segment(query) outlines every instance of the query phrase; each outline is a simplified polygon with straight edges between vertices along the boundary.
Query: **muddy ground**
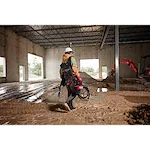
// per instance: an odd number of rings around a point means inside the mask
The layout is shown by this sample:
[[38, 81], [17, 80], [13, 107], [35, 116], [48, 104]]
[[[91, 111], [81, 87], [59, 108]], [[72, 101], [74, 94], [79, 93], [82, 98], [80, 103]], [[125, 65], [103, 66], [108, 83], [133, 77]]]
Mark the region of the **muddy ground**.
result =
[[[40, 96], [41, 100], [45, 100], [42, 102], [38, 101], [34, 102], [30, 102], [26, 100], [20, 99], [14, 99], [16, 98], [0, 100], [0, 124], [3, 125], [118, 125], [141, 124], [150, 124], [150, 113], [148, 108], [150, 108], [150, 88], [138, 83], [136, 83], [133, 81], [128, 82], [123, 79], [120, 85], [120, 91], [115, 91], [115, 84], [112, 82], [101, 82], [91, 78], [87, 74], [83, 73], [82, 76], [84, 80], [84, 84], [88, 85], [91, 95], [90, 99], [87, 101], [80, 100], [77, 96], [74, 102], [74, 106], [76, 106], [76, 110], [68, 111], [64, 110], [60, 107], [52, 110], [51, 108], [52, 104], [56, 103], [65, 102], [67, 96], [67, 92], [65, 88], [62, 88], [61, 92], [61, 96], [59, 99], [57, 95], [58, 93], [58, 89], [53, 89], [51, 88], [44, 93]], [[108, 92], [103, 92], [102, 88], [108, 88], [104, 90]]]

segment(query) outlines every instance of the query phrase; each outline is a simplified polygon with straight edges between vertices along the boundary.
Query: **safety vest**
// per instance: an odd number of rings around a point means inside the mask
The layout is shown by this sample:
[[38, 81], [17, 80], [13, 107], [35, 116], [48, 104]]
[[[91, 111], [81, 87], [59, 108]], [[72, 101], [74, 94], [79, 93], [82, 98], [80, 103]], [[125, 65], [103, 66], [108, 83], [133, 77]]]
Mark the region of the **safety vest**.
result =
[[62, 78], [66, 80], [64, 81], [66, 81], [72, 78], [73, 76], [71, 62], [71, 57], [73, 56], [70, 56], [67, 61], [66, 63], [63, 63], [60, 65], [62, 73]]

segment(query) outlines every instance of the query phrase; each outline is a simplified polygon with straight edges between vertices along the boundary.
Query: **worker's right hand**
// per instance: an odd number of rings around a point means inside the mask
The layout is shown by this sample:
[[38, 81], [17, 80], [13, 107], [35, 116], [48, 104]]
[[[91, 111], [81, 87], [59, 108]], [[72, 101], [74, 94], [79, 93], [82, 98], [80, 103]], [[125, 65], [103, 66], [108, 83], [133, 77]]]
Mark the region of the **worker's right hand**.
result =
[[82, 82], [82, 79], [79, 75], [78, 80], [80, 82]]

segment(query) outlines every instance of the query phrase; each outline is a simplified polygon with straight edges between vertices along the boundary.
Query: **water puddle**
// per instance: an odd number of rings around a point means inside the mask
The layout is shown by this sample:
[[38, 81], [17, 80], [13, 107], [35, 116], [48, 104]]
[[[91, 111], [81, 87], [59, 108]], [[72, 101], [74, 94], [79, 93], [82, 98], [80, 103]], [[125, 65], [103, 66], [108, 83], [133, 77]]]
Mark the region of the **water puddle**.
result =
[[108, 92], [108, 89], [106, 88], [97, 88], [97, 92], [99, 93], [100, 92]]
[[6, 92], [5, 88], [0, 88], [0, 95], [5, 93]]
[[42, 82], [32, 83], [33, 82], [29, 83], [9, 83], [3, 84], [0, 88], [0, 100], [5, 99], [20, 99], [30, 101], [30, 102], [38, 100], [38, 99], [49, 87], [53, 86], [54, 82], [48, 81], [45, 82], [41, 81]]

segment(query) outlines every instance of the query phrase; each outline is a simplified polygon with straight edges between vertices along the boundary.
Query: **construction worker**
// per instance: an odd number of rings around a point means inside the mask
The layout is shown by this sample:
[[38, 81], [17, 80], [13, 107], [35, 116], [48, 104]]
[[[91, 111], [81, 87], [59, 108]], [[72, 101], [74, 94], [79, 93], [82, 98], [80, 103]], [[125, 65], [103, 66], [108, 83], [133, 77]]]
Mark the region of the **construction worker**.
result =
[[[73, 100], [83, 87], [82, 84], [82, 77], [81, 79], [80, 75], [78, 71], [76, 60], [73, 55], [73, 50], [69, 47], [68, 46], [65, 50], [65, 52], [62, 57], [62, 64], [60, 66], [60, 76], [62, 80], [61, 83], [61, 85], [66, 86], [68, 91], [68, 100], [67, 98], [66, 102], [71, 110], [75, 108], [72, 103]], [[78, 83], [78, 86], [75, 87], [75, 84]], [[74, 82], [77, 81], [76, 83]]]

